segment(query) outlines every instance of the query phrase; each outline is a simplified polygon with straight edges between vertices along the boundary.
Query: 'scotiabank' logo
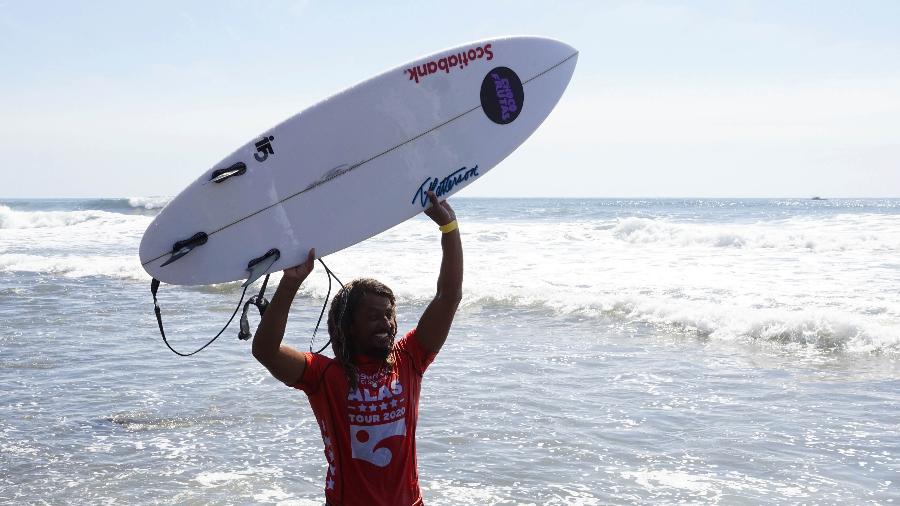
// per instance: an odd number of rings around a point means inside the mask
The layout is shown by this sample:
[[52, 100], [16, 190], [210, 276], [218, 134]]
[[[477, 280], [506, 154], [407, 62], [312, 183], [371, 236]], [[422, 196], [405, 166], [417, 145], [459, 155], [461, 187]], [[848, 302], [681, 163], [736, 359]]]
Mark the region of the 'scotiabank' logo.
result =
[[483, 58], [487, 61], [493, 60], [492, 44], [489, 43], [482, 46], [466, 49], [454, 54], [420, 64], [404, 70], [404, 74], [408, 74], [408, 79], [418, 84], [420, 80], [439, 71], [449, 74], [454, 68], [464, 69], [469, 63]]

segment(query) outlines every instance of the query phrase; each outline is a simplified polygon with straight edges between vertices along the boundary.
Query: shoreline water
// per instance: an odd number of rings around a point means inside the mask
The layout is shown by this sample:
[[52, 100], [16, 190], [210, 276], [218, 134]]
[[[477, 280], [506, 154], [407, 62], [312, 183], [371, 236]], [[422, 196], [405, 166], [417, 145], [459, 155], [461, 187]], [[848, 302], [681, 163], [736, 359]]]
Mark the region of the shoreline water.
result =
[[[900, 354], [893, 338], [900, 323], [894, 301], [900, 264], [891, 267], [890, 258], [900, 247], [897, 229], [900, 206], [821, 210], [759, 202], [750, 209], [726, 200], [700, 207], [670, 202], [616, 203], [460, 199], [458, 208], [467, 254], [467, 294], [446, 348], [425, 376], [418, 438], [421, 484], [428, 504], [883, 503], [899, 500], [900, 438], [894, 427], [900, 398]], [[304, 395], [279, 385], [254, 361], [233, 327], [212, 347], [189, 360], [176, 357], [163, 346], [153, 316], [148, 277], [135, 265], [136, 245], [153, 212], [63, 207], [48, 210], [33, 202], [31, 210], [10, 207], [16, 226], [0, 228], [0, 502], [192, 502], [321, 504], [325, 466], [320, 437]], [[431, 226], [414, 220], [327, 260], [342, 278], [371, 273], [395, 288], [400, 300], [400, 329], [412, 328], [434, 284], [437, 242]], [[205, 287], [164, 287], [160, 297], [171, 342], [181, 350], [206, 342], [228, 318], [239, 295], [237, 283]], [[290, 344], [306, 350], [327, 287], [322, 272], [315, 272], [296, 301], [287, 332]]]

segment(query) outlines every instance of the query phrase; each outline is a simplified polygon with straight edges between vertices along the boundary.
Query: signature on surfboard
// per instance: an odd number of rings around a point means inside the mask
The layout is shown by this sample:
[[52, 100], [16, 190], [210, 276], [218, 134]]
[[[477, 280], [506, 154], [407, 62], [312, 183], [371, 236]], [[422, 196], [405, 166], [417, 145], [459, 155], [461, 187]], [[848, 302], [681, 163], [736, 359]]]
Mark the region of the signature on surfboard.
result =
[[450, 192], [453, 188], [469, 180], [479, 176], [477, 164], [471, 168], [463, 167], [454, 172], [442, 179], [429, 177], [423, 182], [416, 192], [412, 200], [412, 205], [418, 201], [423, 209], [427, 204], [428, 200], [427, 191], [434, 191], [438, 198], [445, 194]]

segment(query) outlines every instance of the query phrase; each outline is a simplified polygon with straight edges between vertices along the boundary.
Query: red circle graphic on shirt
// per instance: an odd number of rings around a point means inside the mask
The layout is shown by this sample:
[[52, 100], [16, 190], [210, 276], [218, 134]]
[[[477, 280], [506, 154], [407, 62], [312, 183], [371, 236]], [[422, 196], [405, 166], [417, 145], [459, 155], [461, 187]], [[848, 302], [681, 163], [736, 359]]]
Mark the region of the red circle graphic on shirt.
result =
[[367, 431], [363, 430], [361, 430], [357, 432], [356, 437], [359, 442], [364, 443], [368, 441], [370, 437]]

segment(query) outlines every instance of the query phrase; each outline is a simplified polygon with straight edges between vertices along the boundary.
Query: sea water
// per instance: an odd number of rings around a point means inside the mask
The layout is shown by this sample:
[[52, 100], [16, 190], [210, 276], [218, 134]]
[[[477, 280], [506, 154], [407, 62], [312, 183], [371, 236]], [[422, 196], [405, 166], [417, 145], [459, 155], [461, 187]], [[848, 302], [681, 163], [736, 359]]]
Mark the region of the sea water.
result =
[[[417, 439], [420, 479], [426, 504], [884, 504], [900, 502], [900, 200], [514, 200], [454, 198], [465, 250], [465, 295], [446, 346], [425, 375]], [[249, 343], [236, 339], [236, 324], [206, 350], [188, 359], [175, 356], [160, 341], [148, 281], [136, 255], [141, 235], [167, 198], [0, 201], [0, 503], [253, 503], [322, 504], [326, 464], [319, 432], [304, 395], [277, 382], [251, 356]], [[440, 260], [439, 231], [421, 216], [324, 260], [342, 281], [366, 275], [386, 282], [398, 295], [401, 332], [413, 327], [433, 293]], [[228, 320], [240, 296], [239, 282], [191, 288], [163, 285], [159, 295], [170, 343], [185, 353], [201, 346]], [[310, 342], [329, 282], [318, 265], [294, 303], [285, 342], [302, 350], [326, 345], [325, 328]]]

